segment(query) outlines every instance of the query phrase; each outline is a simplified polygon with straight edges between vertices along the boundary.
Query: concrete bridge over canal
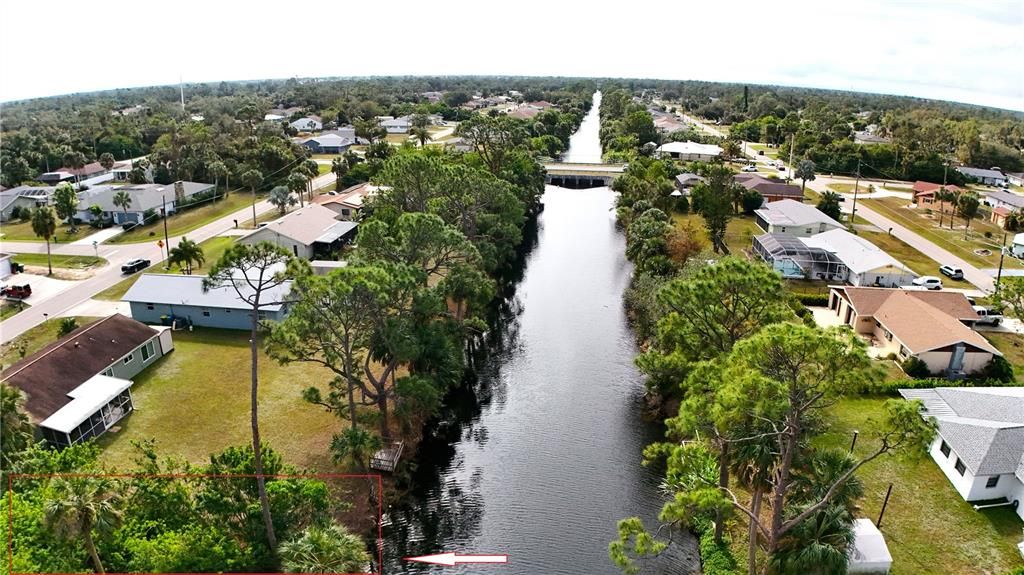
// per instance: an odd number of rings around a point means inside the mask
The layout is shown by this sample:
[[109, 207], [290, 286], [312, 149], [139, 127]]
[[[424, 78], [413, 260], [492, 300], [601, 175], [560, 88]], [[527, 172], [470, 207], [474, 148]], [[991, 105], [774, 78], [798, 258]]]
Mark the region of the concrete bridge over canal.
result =
[[614, 178], [625, 171], [627, 164], [623, 163], [617, 164], [593, 163], [574, 163], [552, 162], [543, 165], [546, 171], [546, 183], [557, 186], [577, 189], [609, 186]]

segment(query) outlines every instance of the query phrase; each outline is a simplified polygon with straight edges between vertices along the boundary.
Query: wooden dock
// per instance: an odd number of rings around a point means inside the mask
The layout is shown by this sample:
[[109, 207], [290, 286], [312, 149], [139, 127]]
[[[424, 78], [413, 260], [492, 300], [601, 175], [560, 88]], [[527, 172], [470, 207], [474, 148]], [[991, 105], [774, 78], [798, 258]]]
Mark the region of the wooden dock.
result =
[[404, 447], [404, 442], [400, 441], [385, 446], [376, 452], [375, 452], [370, 462], [370, 467], [373, 469], [388, 472], [393, 472], [397, 466], [402, 454]]

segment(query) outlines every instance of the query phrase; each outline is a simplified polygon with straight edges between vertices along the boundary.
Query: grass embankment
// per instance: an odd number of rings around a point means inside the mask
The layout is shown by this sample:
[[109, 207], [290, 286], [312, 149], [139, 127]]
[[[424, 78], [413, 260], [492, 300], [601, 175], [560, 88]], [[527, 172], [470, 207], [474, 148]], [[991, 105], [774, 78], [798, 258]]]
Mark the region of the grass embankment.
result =
[[0, 300], [0, 322], [26, 309], [31, 306], [23, 302], [17, 301]]
[[[176, 236], [185, 234], [212, 222], [251, 205], [253, 200], [251, 193], [247, 190], [234, 190], [225, 198], [173, 214], [167, 218], [168, 236]], [[134, 228], [110, 239], [106, 243], [135, 243], [158, 240], [163, 238], [163, 221], [158, 218], [155, 222]], [[257, 201], [263, 199], [257, 194]]]
[[[30, 355], [38, 351], [48, 344], [56, 341], [61, 318], [49, 320], [26, 331], [9, 342], [0, 345], [0, 366], [5, 369], [22, 358], [21, 349], [23, 344], [24, 356]], [[80, 327], [86, 325], [102, 318], [97, 317], [77, 316], [73, 319], [75, 319]]]
[[[883, 519], [881, 528], [893, 558], [892, 575], [926, 574], [1002, 574], [1021, 564], [1015, 545], [1020, 539], [1023, 525], [1012, 509], [1005, 507], [975, 511], [955, 490], [938, 466], [927, 456], [917, 459], [895, 456], [886, 456], [868, 464], [858, 476], [865, 487], [865, 495], [860, 504], [861, 516], [877, 521], [888, 485], [893, 483], [893, 491]], [[876, 429], [884, 414], [883, 407], [886, 398], [856, 397], [843, 399], [829, 410], [826, 417], [828, 431], [820, 438], [820, 446], [848, 450], [854, 429], [862, 433], [854, 454], [863, 457], [875, 445], [864, 435], [866, 431]]]
[[[149, 267], [139, 273], [130, 276], [95, 295], [94, 299], [113, 301], [119, 301], [122, 297], [135, 282], [141, 273], [181, 273], [181, 269], [177, 266], [172, 266], [170, 270], [166, 270], [164, 261]], [[205, 255], [205, 263], [201, 266], [193, 268], [193, 274], [204, 274], [217, 261], [234, 241], [235, 237], [218, 236], [205, 241], [199, 244]]]
[[[1004, 232], [1001, 228], [985, 220], [983, 216], [972, 220], [965, 240], [963, 221], [957, 217], [952, 231], [948, 228], [949, 214], [945, 214], [945, 227], [939, 228], [940, 215], [936, 213], [928, 214], [928, 207], [922, 206], [912, 209], [907, 207], [909, 201], [898, 198], [879, 198], [863, 201], [864, 205], [887, 217], [978, 267], [987, 268], [998, 268], [1000, 243]], [[1021, 261], [1008, 256], [1004, 261], [1004, 267], [1022, 269], [1024, 265]], [[975, 249], [988, 249], [991, 255], [981, 255], [974, 253]], [[983, 236], [987, 231], [991, 238]]]
[[[55, 268], [61, 268], [79, 270], [83, 270], [99, 266], [105, 265], [109, 262], [103, 258], [88, 256], [62, 255], [52, 254], [52, 266]], [[47, 255], [44, 253], [15, 253], [12, 261], [28, 266], [34, 266], [47, 267]]]
[[[730, 221], [727, 227], [725, 241], [730, 250], [733, 254], [738, 255], [748, 252], [751, 248], [753, 236], [763, 233], [751, 216], [734, 216]], [[673, 213], [672, 217], [677, 229], [688, 226], [699, 234], [700, 239], [710, 247], [703, 218], [698, 214], [685, 214]]]
[[[5, 222], [0, 227], [0, 238], [10, 241], [28, 241], [41, 242], [44, 241], [33, 232], [30, 222]], [[83, 238], [97, 231], [97, 230], [87, 225], [79, 224], [73, 233], [70, 227], [63, 223], [59, 223], [56, 232], [55, 237], [51, 240], [55, 243], [66, 243]]]
[[[233, 445], [245, 445], [251, 441], [249, 416], [250, 362], [248, 332], [199, 328], [195, 332], [174, 332], [175, 350], [135, 377], [132, 390], [136, 411], [122, 422], [120, 432], [106, 434], [100, 441], [104, 448], [102, 459], [112, 465], [127, 466], [135, 455], [132, 440], [156, 439], [159, 453], [197, 463], [206, 462], [210, 454]], [[261, 351], [259, 361], [261, 433], [264, 439], [291, 464], [322, 471], [338, 469], [330, 458], [329, 447], [332, 436], [345, 425], [337, 416], [303, 400], [301, 392], [311, 385], [324, 384], [333, 376], [327, 369], [310, 364], [280, 365]]]

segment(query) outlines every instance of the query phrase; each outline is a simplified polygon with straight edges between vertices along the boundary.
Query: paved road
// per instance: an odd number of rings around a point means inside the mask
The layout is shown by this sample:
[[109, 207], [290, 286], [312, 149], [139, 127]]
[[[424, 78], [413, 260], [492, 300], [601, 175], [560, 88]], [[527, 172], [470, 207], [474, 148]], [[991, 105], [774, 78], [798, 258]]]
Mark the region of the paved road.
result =
[[[102, 244], [98, 246], [98, 255], [108, 260], [109, 264], [97, 272], [94, 276], [58, 293], [43, 301], [36, 302], [29, 308], [0, 323], [0, 343], [7, 342], [49, 318], [54, 318], [73, 307], [87, 301], [100, 292], [125, 279], [119, 270], [122, 264], [132, 259], [143, 258], [158, 263], [165, 259], [165, 251], [157, 246], [155, 237], [152, 242], [124, 244]], [[248, 206], [183, 235], [198, 243], [219, 235], [226, 230], [234, 228], [234, 220], [242, 221], [252, 217], [252, 207]], [[46, 253], [45, 243], [36, 242], [0, 242], [0, 251]], [[72, 255], [92, 255], [96, 253], [91, 245], [62, 244], [52, 247], [53, 253]], [[320, 189], [335, 182], [334, 174], [329, 173], [313, 179], [314, 189]], [[276, 208], [266, 200], [256, 203], [256, 213], [261, 214]], [[170, 247], [176, 246], [182, 236], [170, 237]]]

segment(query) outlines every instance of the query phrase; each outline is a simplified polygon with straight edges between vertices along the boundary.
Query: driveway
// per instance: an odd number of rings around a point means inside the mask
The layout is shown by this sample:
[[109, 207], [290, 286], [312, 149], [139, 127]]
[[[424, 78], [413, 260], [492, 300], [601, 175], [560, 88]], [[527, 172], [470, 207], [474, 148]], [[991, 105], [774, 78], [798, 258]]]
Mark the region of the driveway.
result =
[[[65, 289], [54, 291], [47, 288], [46, 296], [28, 300], [32, 307], [15, 315], [0, 323], [0, 343], [5, 343], [49, 318], [72, 312], [75, 307], [91, 299], [98, 293], [125, 279], [119, 270], [122, 264], [136, 258], [150, 259], [154, 264], [165, 260], [166, 252], [151, 242], [111, 245], [101, 243], [98, 247], [99, 255], [111, 263], [87, 280], [73, 282]], [[234, 227], [234, 220], [243, 220], [252, 217], [252, 207], [248, 206], [186, 233], [190, 240], [200, 243]], [[0, 242], [0, 252], [12, 251], [46, 253], [45, 243], [36, 242]], [[89, 245], [63, 244], [51, 246], [54, 253], [73, 255], [95, 255], [90, 239]], [[331, 172], [313, 179], [313, 189], [320, 189], [334, 183], [336, 178]], [[257, 215], [275, 209], [267, 200], [256, 203]], [[170, 237], [170, 248], [176, 246], [182, 236]]]

